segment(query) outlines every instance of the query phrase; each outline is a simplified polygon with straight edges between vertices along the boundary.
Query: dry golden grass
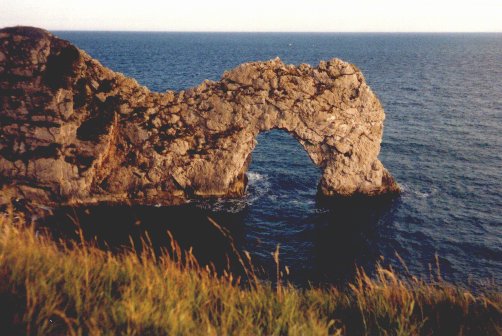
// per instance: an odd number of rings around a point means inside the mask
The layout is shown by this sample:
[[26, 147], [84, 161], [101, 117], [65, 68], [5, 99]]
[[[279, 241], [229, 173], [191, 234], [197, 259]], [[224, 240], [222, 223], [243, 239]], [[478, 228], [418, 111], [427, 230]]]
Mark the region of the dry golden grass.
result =
[[[175, 244], [176, 256], [157, 256], [147, 247], [141, 255], [131, 251], [118, 254], [113, 254], [82, 243], [55, 242], [9, 214], [0, 215], [0, 303], [3, 313], [0, 319], [1, 334], [128, 335], [328, 335], [493, 335], [502, 334], [502, 293], [474, 294], [443, 282], [429, 283], [410, 277], [400, 277], [392, 270], [378, 267], [375, 278], [370, 278], [361, 269], [356, 280], [347, 291], [314, 288], [302, 290], [287, 284], [275, 286], [252, 279], [250, 286], [243, 286], [230, 274], [219, 276], [212, 269], [200, 267], [190, 253], [183, 254]], [[279, 255], [277, 250], [275, 257], [279, 268]], [[250, 269], [250, 278], [255, 279]]]

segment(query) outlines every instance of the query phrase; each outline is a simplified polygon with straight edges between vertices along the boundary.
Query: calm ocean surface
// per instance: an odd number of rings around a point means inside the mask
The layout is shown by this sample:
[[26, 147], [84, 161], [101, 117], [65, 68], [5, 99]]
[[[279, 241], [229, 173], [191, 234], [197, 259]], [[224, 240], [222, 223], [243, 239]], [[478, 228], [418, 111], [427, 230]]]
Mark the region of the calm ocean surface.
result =
[[[490, 280], [502, 285], [502, 34], [368, 34], [174, 33], [56, 32], [59, 37], [69, 40], [112, 69], [133, 77], [153, 91], [180, 90], [196, 85], [205, 79], [218, 80], [224, 71], [247, 61], [266, 60], [279, 56], [285, 63], [318, 65], [319, 61], [337, 57], [355, 64], [361, 69], [372, 89], [383, 103], [387, 115], [380, 158], [405, 191], [400, 197], [390, 202], [321, 205], [315, 199], [320, 173], [294, 138], [281, 130], [260, 134], [248, 175], [249, 183], [246, 197], [237, 200], [200, 202], [189, 206], [189, 211], [207, 212], [231, 231], [238, 247], [251, 253], [255, 262], [267, 271], [272, 265], [272, 253], [280, 243], [281, 262], [291, 269], [290, 279], [296, 283], [338, 283], [352, 278], [356, 264], [370, 270], [378, 260], [403, 270], [396, 253], [403, 259], [412, 274], [429, 277], [431, 264], [435, 270], [437, 254], [443, 278], [472, 287], [479, 281]], [[146, 226], [156, 233], [178, 224], [179, 235], [210, 259], [212, 251], [218, 244], [192, 217], [180, 226], [178, 217], [160, 209], [136, 209], [127, 217], [142, 216], [151, 220]], [[109, 234], [114, 235], [129, 228], [116, 216]]]

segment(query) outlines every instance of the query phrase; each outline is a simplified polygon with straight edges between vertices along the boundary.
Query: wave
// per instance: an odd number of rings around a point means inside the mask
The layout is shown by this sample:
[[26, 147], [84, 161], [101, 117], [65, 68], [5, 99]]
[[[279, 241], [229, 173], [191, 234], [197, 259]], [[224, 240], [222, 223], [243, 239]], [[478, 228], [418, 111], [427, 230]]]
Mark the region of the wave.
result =
[[251, 171], [246, 173], [248, 181], [246, 188], [244, 197], [238, 198], [219, 198], [207, 200], [198, 200], [194, 202], [196, 206], [202, 209], [218, 212], [233, 213], [238, 213], [243, 211], [247, 207], [251, 205], [270, 191], [271, 185], [268, 175]]
[[427, 190], [421, 190], [414, 188], [413, 188], [406, 184], [402, 183], [400, 183], [401, 190], [404, 197], [419, 198], [428, 198], [436, 194], [437, 194], [438, 190], [437, 188], [432, 186]]

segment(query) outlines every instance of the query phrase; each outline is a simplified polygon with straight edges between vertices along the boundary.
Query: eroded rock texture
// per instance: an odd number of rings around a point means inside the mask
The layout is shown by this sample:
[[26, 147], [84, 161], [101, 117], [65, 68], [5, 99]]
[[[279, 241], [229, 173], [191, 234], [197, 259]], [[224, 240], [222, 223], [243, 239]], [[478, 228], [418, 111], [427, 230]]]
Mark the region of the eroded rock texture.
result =
[[197, 196], [238, 196], [243, 194], [246, 182], [245, 175], [258, 132], [276, 128], [283, 129], [294, 135], [303, 146], [314, 163], [324, 170], [318, 189], [326, 196], [376, 195], [397, 192], [399, 187], [378, 159], [385, 115], [382, 106], [365, 82], [363, 75], [355, 66], [337, 59], [321, 63], [315, 68], [305, 64], [299, 66], [285, 65], [278, 59], [265, 62], [247, 63], [225, 73], [219, 82], [206, 81], [194, 88], [178, 92], [153, 93], [134, 80], [106, 68], [83, 51], [43, 30], [26, 27], [17, 27], [0, 30], [0, 184], [15, 186], [22, 197], [48, 204], [110, 202], [154, 203], [173, 204]]

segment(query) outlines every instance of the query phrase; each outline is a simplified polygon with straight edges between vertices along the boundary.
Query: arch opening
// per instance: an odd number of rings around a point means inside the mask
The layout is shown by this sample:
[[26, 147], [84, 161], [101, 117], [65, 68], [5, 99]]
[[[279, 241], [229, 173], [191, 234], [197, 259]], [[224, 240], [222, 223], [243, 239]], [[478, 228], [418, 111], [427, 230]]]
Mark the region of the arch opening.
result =
[[260, 209], [282, 208], [290, 212], [294, 212], [296, 208], [301, 208], [314, 205], [317, 189], [322, 173], [321, 168], [314, 163], [301, 143], [288, 131], [280, 129], [261, 132], [256, 138], [257, 144], [250, 155], [249, 166], [246, 172], [247, 182], [245, 194], [246, 198], [251, 199], [253, 203], [258, 203]]
[[299, 216], [313, 210], [317, 204], [317, 197], [319, 193], [319, 186], [324, 170], [314, 162], [304, 146], [294, 133], [284, 129], [275, 128], [270, 130], [263, 131], [253, 138], [254, 145], [248, 148], [245, 154], [240, 171], [230, 184], [228, 188], [229, 192], [223, 195], [214, 197], [197, 197], [192, 200], [203, 208], [230, 213], [240, 213], [251, 206], [255, 210], [260, 212], [263, 208], [264, 214], [259, 214], [257, 218], [267, 217], [266, 211], [276, 211], [273, 209], [284, 209], [284, 214], [276, 214], [281, 218], [286, 219], [291, 213], [295, 213]]

